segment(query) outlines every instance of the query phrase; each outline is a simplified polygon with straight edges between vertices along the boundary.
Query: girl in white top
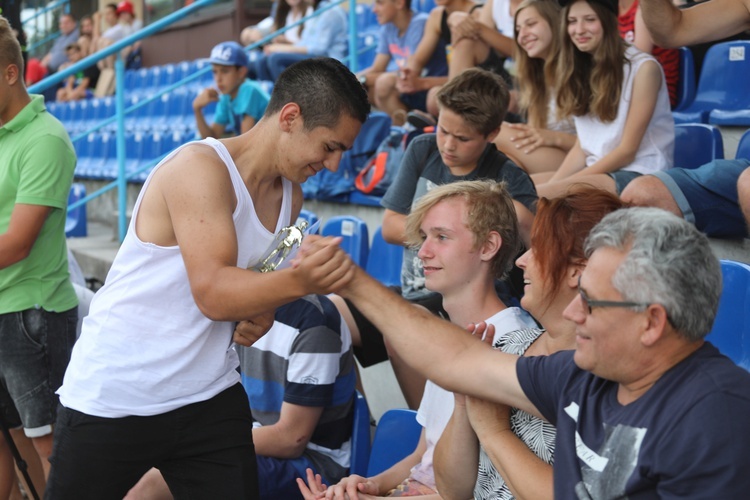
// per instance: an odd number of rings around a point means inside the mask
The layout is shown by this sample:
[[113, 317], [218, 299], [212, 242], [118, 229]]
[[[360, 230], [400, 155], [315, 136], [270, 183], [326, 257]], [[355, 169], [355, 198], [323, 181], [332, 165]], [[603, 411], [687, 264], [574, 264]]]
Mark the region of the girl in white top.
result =
[[555, 0], [526, 0], [516, 9], [515, 24], [515, 56], [520, 106], [527, 118], [527, 124], [503, 123], [500, 133], [494, 142], [498, 149], [504, 153], [517, 165], [531, 174], [554, 171], [561, 165], [567, 153], [576, 142], [575, 129], [571, 118], [558, 119], [557, 105], [554, 95], [554, 89], [559, 57], [561, 8]]
[[642, 53], [622, 40], [619, 35], [617, 16], [618, 0], [575, 0], [564, 8], [563, 16], [566, 21], [568, 36], [563, 37], [559, 64], [557, 100], [560, 116], [574, 116], [578, 140], [568, 154], [560, 168], [553, 174], [537, 174], [535, 181], [539, 195], [550, 198], [564, 193], [571, 183], [585, 182], [618, 194], [634, 177], [670, 168], [673, 162], [674, 128], [664, 76], [661, 66], [652, 56]]

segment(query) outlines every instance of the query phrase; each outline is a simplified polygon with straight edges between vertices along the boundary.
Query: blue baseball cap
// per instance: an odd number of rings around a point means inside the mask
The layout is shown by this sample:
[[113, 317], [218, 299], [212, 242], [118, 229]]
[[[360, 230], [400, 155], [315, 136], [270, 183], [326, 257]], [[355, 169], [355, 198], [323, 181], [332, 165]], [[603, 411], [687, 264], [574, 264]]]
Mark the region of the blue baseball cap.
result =
[[247, 54], [239, 43], [231, 41], [223, 42], [215, 46], [212, 50], [208, 62], [226, 66], [236, 66], [247, 67], [249, 61]]

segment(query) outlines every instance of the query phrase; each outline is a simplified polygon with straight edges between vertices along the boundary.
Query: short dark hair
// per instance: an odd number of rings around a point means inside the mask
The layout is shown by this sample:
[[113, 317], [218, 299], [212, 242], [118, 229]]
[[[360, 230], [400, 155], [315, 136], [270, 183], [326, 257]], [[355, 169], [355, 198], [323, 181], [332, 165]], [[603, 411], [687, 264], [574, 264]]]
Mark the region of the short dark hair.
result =
[[[7, 19], [4, 17], [0, 16], [0, 69], [3, 70], [12, 64], [17, 66], [20, 75], [24, 75], [24, 63], [21, 48], [17, 38]], [[21, 81], [24, 80], [21, 76]]]
[[365, 89], [352, 72], [340, 62], [332, 58], [318, 57], [300, 61], [285, 69], [275, 83], [269, 103], [266, 109], [265, 116], [273, 115], [288, 103], [296, 103], [300, 107], [305, 129], [310, 130], [321, 126], [329, 128], [335, 127], [344, 112], [363, 124], [367, 118], [370, 107]]
[[486, 70], [471, 68], [456, 76], [441, 88], [436, 97], [439, 107], [448, 109], [460, 116], [481, 134], [485, 136], [499, 128], [505, 117], [509, 103], [509, 92], [506, 85], [501, 77]]

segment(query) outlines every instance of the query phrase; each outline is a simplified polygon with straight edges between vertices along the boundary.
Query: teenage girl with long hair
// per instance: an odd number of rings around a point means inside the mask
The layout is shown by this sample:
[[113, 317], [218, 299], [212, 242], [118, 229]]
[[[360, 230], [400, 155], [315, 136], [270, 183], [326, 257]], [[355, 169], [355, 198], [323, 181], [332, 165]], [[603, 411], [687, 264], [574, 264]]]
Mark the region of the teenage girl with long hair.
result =
[[526, 0], [516, 9], [515, 22], [515, 50], [516, 74], [520, 107], [528, 119], [526, 124], [503, 123], [500, 133], [495, 141], [496, 146], [519, 166], [531, 174], [554, 171], [561, 165], [568, 152], [576, 142], [575, 129], [571, 118], [558, 119], [557, 107], [554, 90], [559, 60], [561, 7], [555, 0]]
[[562, 194], [571, 183], [585, 182], [618, 194], [634, 177], [670, 168], [673, 162], [674, 138], [674, 124], [669, 105], [669, 99], [661, 66], [652, 56], [639, 51], [620, 38], [617, 18], [618, 0], [564, 0], [563, 18], [568, 33], [562, 39], [557, 76], [557, 104], [560, 117], [573, 116], [578, 139], [555, 174], [535, 174], [538, 195], [550, 198]]

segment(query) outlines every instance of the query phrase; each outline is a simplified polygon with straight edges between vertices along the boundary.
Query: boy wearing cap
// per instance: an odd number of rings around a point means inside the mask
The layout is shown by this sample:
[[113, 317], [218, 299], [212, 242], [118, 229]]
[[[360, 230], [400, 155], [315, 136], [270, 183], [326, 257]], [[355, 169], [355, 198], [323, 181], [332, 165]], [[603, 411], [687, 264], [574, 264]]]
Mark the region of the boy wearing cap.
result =
[[[220, 138], [229, 130], [236, 136], [251, 129], [264, 113], [269, 100], [269, 95], [255, 83], [246, 78], [247, 74], [248, 57], [242, 46], [235, 42], [224, 42], [217, 45], [212, 49], [209, 61], [212, 65], [215, 88], [206, 88], [193, 100], [193, 107], [198, 131], [202, 139], [209, 137]], [[208, 125], [202, 110], [212, 102], [217, 102], [213, 125]]]

